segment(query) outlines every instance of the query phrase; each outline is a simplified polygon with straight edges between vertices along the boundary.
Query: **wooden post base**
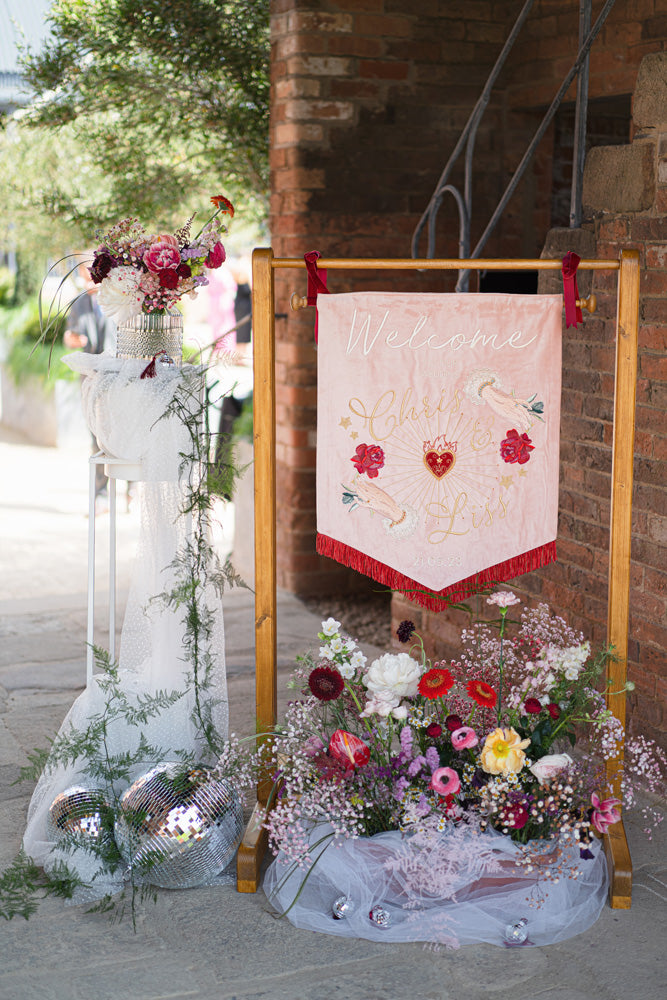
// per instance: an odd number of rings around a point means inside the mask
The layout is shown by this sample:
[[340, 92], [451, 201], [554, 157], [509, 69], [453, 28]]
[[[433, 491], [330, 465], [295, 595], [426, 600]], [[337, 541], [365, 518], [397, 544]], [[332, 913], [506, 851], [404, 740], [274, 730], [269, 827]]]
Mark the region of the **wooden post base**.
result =
[[632, 878], [632, 864], [625, 831], [622, 819], [620, 821], [610, 826], [607, 833], [603, 839], [603, 843], [610, 874], [609, 903], [612, 908], [627, 909], [631, 908]]
[[244, 893], [254, 893], [258, 890], [261, 863], [268, 846], [268, 833], [262, 826], [266, 810], [258, 801], [255, 806], [245, 831], [237, 856], [237, 891]]

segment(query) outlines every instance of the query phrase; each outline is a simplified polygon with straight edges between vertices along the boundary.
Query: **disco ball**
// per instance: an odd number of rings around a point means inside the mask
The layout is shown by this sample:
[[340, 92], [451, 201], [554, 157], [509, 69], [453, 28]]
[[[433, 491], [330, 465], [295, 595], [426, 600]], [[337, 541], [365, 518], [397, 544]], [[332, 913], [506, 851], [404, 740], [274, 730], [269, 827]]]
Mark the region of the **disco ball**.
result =
[[101, 845], [105, 841], [111, 839], [109, 831], [103, 827], [103, 813], [110, 808], [103, 791], [77, 786], [72, 786], [57, 795], [50, 806], [46, 824], [47, 839], [56, 843], [64, 838], [73, 839], [83, 846]]
[[115, 837], [118, 848], [137, 880], [165, 888], [188, 888], [208, 883], [225, 868], [234, 855], [243, 834], [243, 816], [241, 802], [226, 782], [216, 779], [204, 768], [184, 770], [182, 764], [161, 763], [133, 782], [121, 798], [119, 815], [115, 824]]

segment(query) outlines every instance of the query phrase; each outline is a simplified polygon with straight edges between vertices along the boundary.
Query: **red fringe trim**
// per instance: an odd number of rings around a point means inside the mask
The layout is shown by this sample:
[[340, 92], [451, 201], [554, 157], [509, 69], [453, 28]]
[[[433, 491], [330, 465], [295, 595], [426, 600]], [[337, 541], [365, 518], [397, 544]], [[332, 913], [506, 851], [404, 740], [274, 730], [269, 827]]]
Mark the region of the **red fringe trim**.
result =
[[557, 559], [555, 540], [497, 564], [437, 592], [426, 590], [419, 583], [381, 562], [329, 536], [317, 533], [317, 552], [370, 577], [394, 590], [399, 591], [407, 598], [430, 610], [438, 612], [476, 593], [483, 588], [493, 586], [547, 565]]

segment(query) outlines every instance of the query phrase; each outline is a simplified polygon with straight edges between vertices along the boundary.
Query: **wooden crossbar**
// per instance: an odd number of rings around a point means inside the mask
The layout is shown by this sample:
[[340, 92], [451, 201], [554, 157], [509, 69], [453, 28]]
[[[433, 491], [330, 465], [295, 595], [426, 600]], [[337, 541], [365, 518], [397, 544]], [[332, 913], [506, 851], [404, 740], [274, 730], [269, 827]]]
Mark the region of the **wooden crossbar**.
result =
[[[275, 271], [286, 269], [306, 269], [303, 258], [276, 258], [268, 247], [253, 252], [254, 453], [256, 705], [258, 731], [267, 732], [275, 725], [277, 706], [276, 475], [275, 302]], [[618, 272], [615, 375], [607, 639], [614, 648], [615, 658], [608, 666], [608, 678], [611, 682], [607, 704], [625, 727], [625, 714], [629, 610], [631, 525], [639, 305], [639, 251], [623, 249], [618, 260], [584, 259], [578, 270]], [[321, 258], [317, 265], [326, 270], [421, 271], [481, 270], [560, 271], [561, 259], [393, 259]], [[254, 892], [258, 888], [261, 863], [268, 842], [261, 824], [271, 785], [267, 779], [258, 786], [258, 801], [237, 856], [237, 889], [242, 892]], [[631, 907], [632, 866], [623, 821], [611, 827], [604, 843], [610, 870], [610, 905], [615, 908]], [[610, 761], [609, 774], [618, 787], [618, 763]]]

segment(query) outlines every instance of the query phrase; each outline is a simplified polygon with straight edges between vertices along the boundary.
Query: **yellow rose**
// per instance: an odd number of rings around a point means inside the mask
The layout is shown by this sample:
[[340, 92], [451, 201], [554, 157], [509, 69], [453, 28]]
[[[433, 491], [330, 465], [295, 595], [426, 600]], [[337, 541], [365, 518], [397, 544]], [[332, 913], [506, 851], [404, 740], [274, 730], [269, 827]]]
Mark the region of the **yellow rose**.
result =
[[481, 755], [481, 762], [483, 770], [491, 774], [500, 774], [517, 773], [523, 768], [525, 761], [525, 755], [523, 751], [530, 743], [530, 739], [521, 740], [518, 733], [512, 728], [506, 729], [497, 728], [487, 736]]

